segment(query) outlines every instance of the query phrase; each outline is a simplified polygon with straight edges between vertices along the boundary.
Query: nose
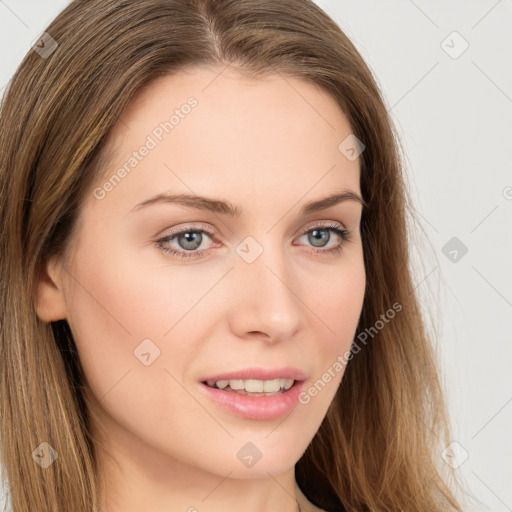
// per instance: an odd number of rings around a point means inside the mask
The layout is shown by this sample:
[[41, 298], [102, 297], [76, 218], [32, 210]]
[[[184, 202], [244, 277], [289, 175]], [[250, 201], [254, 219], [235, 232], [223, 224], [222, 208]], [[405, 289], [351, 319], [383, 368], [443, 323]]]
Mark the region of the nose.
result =
[[293, 269], [287, 261], [286, 256], [281, 249], [267, 247], [254, 262], [249, 263], [242, 258], [236, 260], [235, 267], [231, 277], [233, 285], [229, 316], [232, 331], [241, 338], [254, 337], [261, 337], [268, 341], [273, 343], [291, 338], [300, 330], [305, 318], [305, 304], [299, 280], [293, 273]]

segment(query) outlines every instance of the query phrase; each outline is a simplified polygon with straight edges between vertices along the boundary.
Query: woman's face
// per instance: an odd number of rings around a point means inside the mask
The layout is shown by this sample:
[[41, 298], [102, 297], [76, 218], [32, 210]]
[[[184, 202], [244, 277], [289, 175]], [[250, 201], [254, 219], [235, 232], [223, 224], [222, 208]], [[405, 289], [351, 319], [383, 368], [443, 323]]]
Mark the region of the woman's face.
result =
[[[108, 447], [119, 459], [134, 460], [156, 471], [180, 466], [238, 478], [265, 477], [291, 469], [314, 437], [340, 384], [344, 368], [338, 361], [351, 346], [363, 303], [365, 276], [360, 231], [362, 205], [355, 199], [305, 206], [346, 191], [360, 196], [360, 164], [349, 147], [351, 127], [331, 96], [311, 84], [276, 74], [255, 81], [223, 69], [194, 68], [154, 82], [131, 101], [109, 138], [110, 164], [85, 201], [65, 260], [59, 260], [53, 277], [62, 293], [63, 315], [70, 325], [89, 387], [108, 439]], [[290, 390], [271, 397], [210, 388], [205, 380], [231, 380], [230, 386], [272, 390], [276, 379], [299, 379]], [[349, 231], [349, 241], [345, 241], [336, 229]]]

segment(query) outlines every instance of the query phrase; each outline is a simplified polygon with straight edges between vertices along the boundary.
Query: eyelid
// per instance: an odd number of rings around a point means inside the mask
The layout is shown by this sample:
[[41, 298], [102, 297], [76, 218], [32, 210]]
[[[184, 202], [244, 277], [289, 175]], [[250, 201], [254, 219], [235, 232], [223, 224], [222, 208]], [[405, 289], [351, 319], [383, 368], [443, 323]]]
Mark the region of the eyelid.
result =
[[216, 231], [210, 226], [206, 224], [201, 223], [198, 225], [187, 224], [181, 227], [174, 228], [166, 234], [159, 236], [159, 238], [167, 238], [180, 233], [188, 231], [204, 231], [211, 236], [215, 235]]
[[[317, 220], [319, 219], [309, 222], [297, 229], [292, 235], [294, 237], [305, 234], [312, 229], [322, 227], [335, 227], [345, 231], [346, 228], [341, 222], [333, 220]], [[181, 227], [174, 228], [170, 231], [163, 235], [158, 236], [158, 239], [168, 238], [186, 231], [204, 231], [212, 237], [216, 234], [216, 230], [207, 224], [200, 223], [197, 225], [187, 224]]]
[[307, 223], [299, 228], [293, 234], [294, 237], [298, 235], [302, 235], [311, 230], [312, 229], [323, 226], [324, 227], [335, 227], [343, 230], [346, 229], [344, 225], [341, 222], [330, 219], [326, 219], [324, 220], [320, 219], [316, 219]]

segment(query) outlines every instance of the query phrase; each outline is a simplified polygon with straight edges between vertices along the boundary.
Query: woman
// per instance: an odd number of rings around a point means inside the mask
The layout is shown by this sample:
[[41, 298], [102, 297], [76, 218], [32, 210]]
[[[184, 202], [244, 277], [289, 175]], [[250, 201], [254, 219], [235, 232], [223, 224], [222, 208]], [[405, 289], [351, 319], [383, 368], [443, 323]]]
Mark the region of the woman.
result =
[[1, 449], [13, 512], [29, 510], [123, 512], [139, 510], [243, 511], [461, 511], [442, 473], [451, 469], [439, 457], [451, 439], [434, 355], [426, 333], [409, 268], [406, 223], [407, 203], [397, 139], [371, 72], [344, 33], [319, 7], [307, 0], [75, 0], [51, 24], [15, 73], [2, 102], [0, 124], [2, 242]]

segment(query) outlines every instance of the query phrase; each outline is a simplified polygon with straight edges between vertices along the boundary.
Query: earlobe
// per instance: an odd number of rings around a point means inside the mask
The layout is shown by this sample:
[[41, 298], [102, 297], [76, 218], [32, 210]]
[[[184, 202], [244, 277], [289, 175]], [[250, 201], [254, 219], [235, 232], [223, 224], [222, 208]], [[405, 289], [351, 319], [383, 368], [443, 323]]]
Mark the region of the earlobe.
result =
[[34, 306], [37, 314], [40, 319], [45, 322], [50, 322], [65, 319], [67, 315], [65, 298], [62, 287], [62, 282], [60, 269], [57, 265], [56, 260], [50, 259], [42, 268], [38, 279], [34, 301]]

